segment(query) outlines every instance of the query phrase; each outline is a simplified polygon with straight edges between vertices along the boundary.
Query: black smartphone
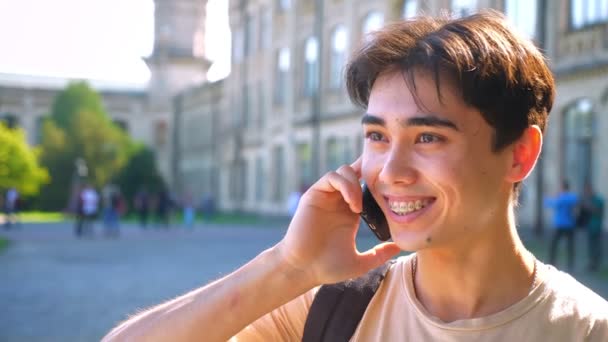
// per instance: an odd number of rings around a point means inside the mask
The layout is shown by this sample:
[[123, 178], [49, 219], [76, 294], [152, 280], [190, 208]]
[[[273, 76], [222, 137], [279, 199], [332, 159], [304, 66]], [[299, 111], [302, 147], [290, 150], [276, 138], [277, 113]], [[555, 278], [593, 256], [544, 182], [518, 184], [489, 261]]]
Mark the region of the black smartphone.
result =
[[363, 200], [361, 217], [379, 240], [386, 241], [391, 238], [389, 227], [385, 216], [375, 199], [373, 197], [366, 184], [362, 184]]

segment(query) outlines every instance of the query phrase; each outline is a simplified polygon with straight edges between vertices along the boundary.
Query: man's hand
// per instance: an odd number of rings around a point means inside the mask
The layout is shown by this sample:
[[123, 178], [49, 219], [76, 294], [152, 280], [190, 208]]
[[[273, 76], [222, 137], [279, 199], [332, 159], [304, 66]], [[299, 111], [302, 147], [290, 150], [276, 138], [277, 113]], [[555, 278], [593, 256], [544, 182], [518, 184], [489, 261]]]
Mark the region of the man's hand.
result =
[[359, 183], [361, 162], [358, 160], [350, 166], [345, 166], [324, 176], [303, 195], [295, 216], [290, 225], [286, 235], [277, 245], [261, 253], [248, 263], [226, 277], [141, 313], [120, 324], [105, 337], [103, 341], [144, 340], [148, 341], [187, 340], [225, 341], [258, 318], [304, 293], [317, 285], [336, 282], [359, 275], [381, 264], [400, 251], [394, 243], [384, 243], [365, 253], [357, 253], [355, 242], [362, 202], [362, 193]]
[[350, 165], [344, 165], [337, 170], [326, 174], [318, 181], [302, 196], [296, 213], [283, 240], [275, 247], [280, 257], [290, 266], [306, 274], [312, 285], [317, 285], [338, 282], [349, 278], [358, 276], [380, 265], [398, 253], [401, 249], [391, 242], [380, 244], [361, 254], [356, 249], [355, 240], [362, 208], [362, 192], [359, 180], [361, 175], [361, 157]]

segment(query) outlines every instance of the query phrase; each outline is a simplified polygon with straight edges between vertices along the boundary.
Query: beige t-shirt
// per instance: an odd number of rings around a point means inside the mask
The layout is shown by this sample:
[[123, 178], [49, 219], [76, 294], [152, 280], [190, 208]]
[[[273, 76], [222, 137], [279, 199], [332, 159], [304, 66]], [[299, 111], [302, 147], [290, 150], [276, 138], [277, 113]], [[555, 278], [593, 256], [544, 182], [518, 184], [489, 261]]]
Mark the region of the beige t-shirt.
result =
[[[538, 275], [539, 283], [527, 297], [500, 312], [482, 318], [468, 319], [446, 323], [428, 313], [414, 296], [411, 273], [411, 255], [400, 258], [391, 268], [369, 305], [351, 341], [515, 341], [519, 342], [528, 341], [608, 341], [608, 302], [581, 284], [569, 275], [558, 270], [551, 266], [539, 263]], [[316, 288], [264, 316], [233, 337], [230, 341], [301, 341], [307, 314], [318, 288]]]

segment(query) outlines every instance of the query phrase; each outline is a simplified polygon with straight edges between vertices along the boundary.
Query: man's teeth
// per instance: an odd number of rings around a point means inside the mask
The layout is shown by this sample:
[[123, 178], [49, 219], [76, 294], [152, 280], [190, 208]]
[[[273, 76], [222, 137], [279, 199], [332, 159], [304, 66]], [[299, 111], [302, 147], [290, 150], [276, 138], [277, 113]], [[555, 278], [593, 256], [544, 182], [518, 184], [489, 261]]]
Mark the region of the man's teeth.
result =
[[424, 200], [408, 201], [393, 201], [389, 202], [390, 209], [394, 212], [399, 215], [404, 215], [421, 209], [425, 207], [430, 203], [430, 199], [422, 199]]

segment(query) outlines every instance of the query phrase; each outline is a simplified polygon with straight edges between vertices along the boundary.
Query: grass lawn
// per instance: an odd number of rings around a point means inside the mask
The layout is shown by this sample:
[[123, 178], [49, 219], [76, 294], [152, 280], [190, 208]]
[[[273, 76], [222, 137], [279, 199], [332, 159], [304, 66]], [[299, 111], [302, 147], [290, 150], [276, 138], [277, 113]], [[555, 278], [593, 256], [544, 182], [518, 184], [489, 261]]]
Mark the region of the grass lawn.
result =
[[0, 237], [0, 252], [1, 252], [9, 245], [9, 241], [7, 239]]
[[31, 211], [26, 212], [19, 212], [19, 221], [26, 223], [34, 223], [53, 222], [57, 222], [62, 221], [66, 218], [64, 214], [60, 212], [49, 212]]

